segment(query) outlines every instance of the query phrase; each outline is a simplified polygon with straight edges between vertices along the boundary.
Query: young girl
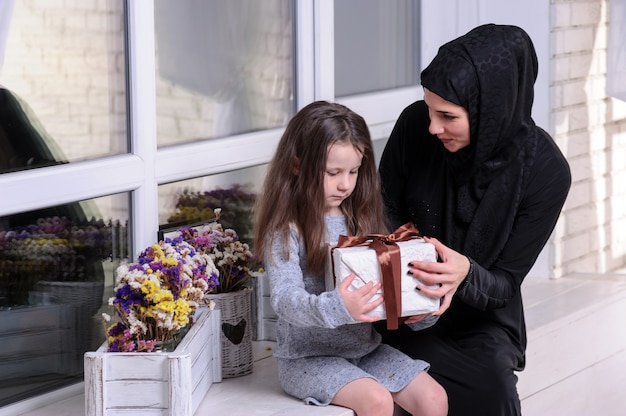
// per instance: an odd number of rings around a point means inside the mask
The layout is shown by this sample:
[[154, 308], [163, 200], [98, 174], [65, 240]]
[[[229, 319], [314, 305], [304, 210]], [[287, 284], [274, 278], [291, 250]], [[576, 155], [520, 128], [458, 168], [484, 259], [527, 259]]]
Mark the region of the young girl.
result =
[[357, 290], [348, 290], [353, 274], [332, 291], [325, 292], [326, 242], [337, 241], [339, 235], [359, 235], [385, 232], [383, 207], [370, 134], [363, 118], [342, 105], [319, 101], [307, 105], [291, 119], [280, 141], [267, 175], [258, 206], [255, 233], [255, 252], [264, 262], [270, 281], [272, 307], [278, 315], [276, 355], [280, 382], [285, 391], [309, 404], [324, 405], [331, 403], [353, 409], [357, 415], [393, 415], [394, 401], [413, 415], [447, 415], [447, 396], [444, 390], [426, 371], [429, 366], [426, 362], [412, 359], [392, 347], [383, 344], [372, 323], [376, 319], [365, 315], [384, 300], [370, 301], [381, 285], [370, 283]]

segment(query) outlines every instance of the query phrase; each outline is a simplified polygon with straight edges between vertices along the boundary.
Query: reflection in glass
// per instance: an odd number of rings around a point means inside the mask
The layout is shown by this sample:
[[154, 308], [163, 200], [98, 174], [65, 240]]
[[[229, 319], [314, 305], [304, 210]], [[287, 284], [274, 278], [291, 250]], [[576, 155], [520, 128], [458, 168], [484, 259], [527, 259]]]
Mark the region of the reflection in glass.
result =
[[159, 186], [159, 221], [161, 229], [169, 229], [208, 221], [214, 217], [216, 208], [221, 208], [220, 217], [220, 223], [226, 228], [232, 228], [236, 230], [241, 240], [252, 245], [254, 205], [266, 172], [267, 164], [200, 178], [182, 181]]
[[107, 310], [106, 301], [112, 294], [115, 268], [121, 260], [128, 258], [128, 195], [124, 194], [83, 201], [4, 217], [0, 217], [0, 407], [34, 395], [82, 380], [84, 351], [94, 350], [105, 340], [100, 313]]
[[[419, 84], [419, 13], [419, 0], [395, 0], [390, 2], [375, 0], [336, 0], [334, 4], [335, 56], [335, 96], [344, 96], [415, 85]], [[358, 19], [355, 13], [358, 9]]]
[[10, 90], [0, 87], [0, 173], [54, 165], [68, 162], [56, 143], [41, 126], [29, 105]]
[[284, 126], [293, 113], [294, 106], [293, 95], [294, 82], [293, 67], [292, 0], [238, 0], [190, 0], [183, 2], [155, 0], [156, 61], [157, 65], [157, 123], [158, 145], [163, 146]]
[[91, 5], [79, 3], [73, 5], [60, 1], [38, 2], [8, 1], [14, 7], [4, 7], [0, 19], [0, 154], [0, 172], [5, 172], [83, 160], [127, 152], [126, 113], [123, 2], [109, 1]]

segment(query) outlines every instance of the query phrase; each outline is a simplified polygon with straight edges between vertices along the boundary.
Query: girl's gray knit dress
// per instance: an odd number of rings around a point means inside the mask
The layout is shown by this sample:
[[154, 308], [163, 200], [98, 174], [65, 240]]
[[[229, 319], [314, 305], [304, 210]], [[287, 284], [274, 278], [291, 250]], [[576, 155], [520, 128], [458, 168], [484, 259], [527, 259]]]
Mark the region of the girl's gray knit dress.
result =
[[[415, 360], [388, 345], [381, 344], [381, 337], [370, 323], [355, 323], [346, 309], [337, 289], [326, 292], [324, 276], [307, 273], [305, 245], [293, 226], [287, 243], [281, 237], [275, 238], [271, 250], [272, 257], [265, 258], [266, 270], [270, 279], [271, 303], [278, 316], [277, 331], [277, 349], [274, 354], [278, 362], [279, 381], [286, 392], [310, 404], [328, 405], [339, 390], [348, 383], [357, 379], [367, 377], [375, 379], [392, 392], [400, 391], [421, 372], [429, 368], [429, 364], [421, 360]], [[340, 234], [348, 234], [344, 216], [326, 216], [327, 241], [335, 242]], [[434, 319], [426, 319], [413, 328], [423, 328], [434, 323]], [[289, 259], [285, 258], [283, 247], [285, 243], [289, 246]]]

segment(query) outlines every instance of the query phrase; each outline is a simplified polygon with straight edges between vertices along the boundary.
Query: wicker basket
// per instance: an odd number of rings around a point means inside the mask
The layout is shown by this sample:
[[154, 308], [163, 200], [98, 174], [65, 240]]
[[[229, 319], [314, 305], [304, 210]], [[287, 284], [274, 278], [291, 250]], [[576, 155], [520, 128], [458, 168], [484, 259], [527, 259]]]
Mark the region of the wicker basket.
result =
[[252, 373], [253, 368], [252, 340], [251, 331], [251, 297], [252, 289], [245, 289], [239, 291], [208, 295], [209, 299], [215, 302], [215, 307], [221, 311], [221, 318], [222, 378], [228, 378], [241, 376]]

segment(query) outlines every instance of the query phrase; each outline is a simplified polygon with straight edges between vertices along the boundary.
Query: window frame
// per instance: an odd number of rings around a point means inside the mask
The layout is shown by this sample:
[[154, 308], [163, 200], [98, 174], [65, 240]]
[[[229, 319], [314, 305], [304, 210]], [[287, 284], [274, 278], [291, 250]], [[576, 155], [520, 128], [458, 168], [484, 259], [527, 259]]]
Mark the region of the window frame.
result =
[[[266, 130], [223, 138], [159, 148], [156, 143], [156, 115], [154, 5], [151, 1], [142, 2], [126, 1], [128, 74], [127, 95], [128, 104], [129, 144], [131, 151], [127, 154], [0, 175], [0, 187], [4, 195], [11, 195], [0, 207], [1, 216], [118, 193], [131, 192], [131, 215], [132, 254], [153, 243], [158, 232], [158, 186], [165, 183], [219, 173], [269, 162], [284, 128]], [[335, 101], [334, 90], [333, 3], [322, 0], [302, 0], [294, 3], [294, 62], [296, 73], [296, 105], [298, 110], [311, 101], [321, 99]], [[416, 86], [342, 98], [338, 100], [363, 115], [368, 122], [374, 139], [386, 139], [401, 109], [420, 96], [420, 89]]]

